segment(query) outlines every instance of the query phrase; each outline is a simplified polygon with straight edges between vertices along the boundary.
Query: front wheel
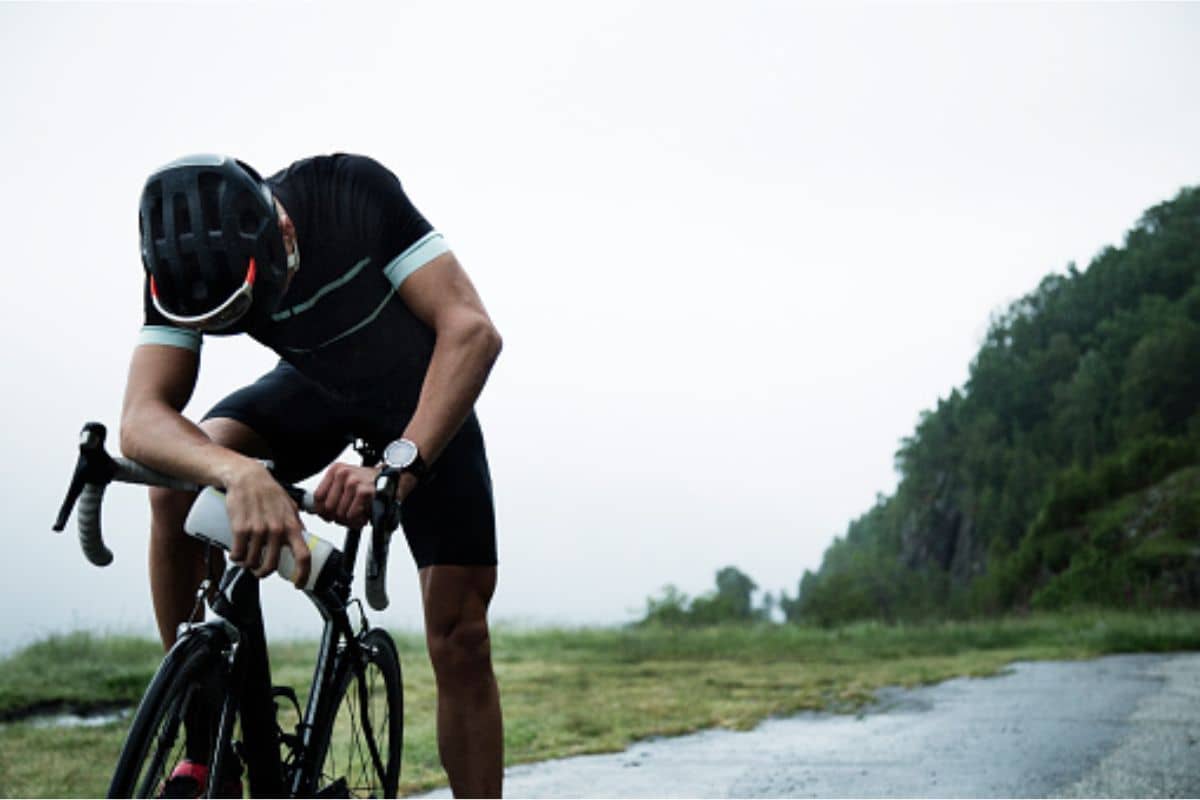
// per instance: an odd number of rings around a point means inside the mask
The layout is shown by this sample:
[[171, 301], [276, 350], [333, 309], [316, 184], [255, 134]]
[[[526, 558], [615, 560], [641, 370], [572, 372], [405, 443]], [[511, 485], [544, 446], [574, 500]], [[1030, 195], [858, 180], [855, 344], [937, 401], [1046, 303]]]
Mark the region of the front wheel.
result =
[[320, 764], [315, 794], [320, 796], [369, 797], [395, 797], [398, 790], [403, 729], [403, 704], [401, 670], [395, 644], [383, 629], [372, 629], [358, 639], [363, 658], [354, 658], [349, 650], [345, 651], [335, 669], [333, 684], [333, 710], [316, 762]]
[[108, 797], [131, 798], [162, 798], [166, 783], [176, 765], [185, 758], [204, 764], [210, 764], [216, 741], [224, 672], [222, 648], [217, 636], [201, 627], [184, 635], [168, 654], [152, 680], [140, 704], [123, 747], [108, 793]]

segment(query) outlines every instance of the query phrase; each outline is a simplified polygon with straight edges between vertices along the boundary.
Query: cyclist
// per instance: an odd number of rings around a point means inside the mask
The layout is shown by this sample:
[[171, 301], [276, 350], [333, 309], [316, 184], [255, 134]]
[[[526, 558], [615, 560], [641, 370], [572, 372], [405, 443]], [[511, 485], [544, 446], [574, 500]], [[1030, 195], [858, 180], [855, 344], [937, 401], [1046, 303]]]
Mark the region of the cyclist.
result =
[[[225, 488], [234, 535], [230, 558], [264, 577], [276, 569], [282, 546], [291, 547], [299, 567], [296, 584], [305, 582], [310, 561], [296, 507], [258, 459], [272, 459], [278, 476], [295, 483], [329, 465], [356, 435], [382, 451], [385, 465], [399, 471], [402, 527], [419, 572], [429, 654], [436, 674], [438, 741], [441, 759], [455, 795], [500, 796], [502, 766], [502, 726], [498, 690], [491, 663], [487, 611], [496, 583], [496, 546], [491, 484], [482, 436], [473, 408], [500, 349], [501, 340], [468, 276], [444, 240], [410, 202], [394, 174], [369, 157], [335, 154], [304, 159], [265, 179], [246, 164], [229, 157], [202, 155], [180, 158], [148, 176], [140, 203], [141, 253], [145, 274], [145, 323], [132, 356], [121, 422], [121, 449], [128, 457], [181, 477]], [[155, 612], [163, 647], [172, 646], [177, 626], [188, 618], [204, 569], [203, 546], [181, 531], [194, 495], [163, 489], [151, 489], [150, 579]], [[222, 400], [196, 425], [181, 415], [197, 379], [203, 335], [247, 334], [282, 357], [272, 371]], [[340, 524], [359, 525], [367, 521], [378, 469], [333, 463], [315, 490], [318, 514]], [[182, 763], [177, 777], [203, 788], [204, 764]]]

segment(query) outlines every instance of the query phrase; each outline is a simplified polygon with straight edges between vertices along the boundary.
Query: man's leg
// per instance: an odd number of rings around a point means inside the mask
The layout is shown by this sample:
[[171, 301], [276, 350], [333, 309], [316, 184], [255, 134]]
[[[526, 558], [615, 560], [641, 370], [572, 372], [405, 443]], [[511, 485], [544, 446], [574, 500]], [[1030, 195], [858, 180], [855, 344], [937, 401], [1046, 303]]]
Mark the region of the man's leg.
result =
[[492, 669], [487, 610], [496, 585], [497, 567], [433, 565], [421, 569], [419, 574], [424, 606], [427, 644], [435, 673], [438, 695], [437, 719], [439, 752], [455, 797], [501, 797], [503, 769], [503, 735], [498, 686]]
[[[167, 650], [175, 643], [177, 627], [187, 620], [195, 607], [196, 592], [204, 577], [205, 545], [184, 533], [183, 526], [196, 494], [155, 487], [150, 489], [151, 531], [149, 554], [149, 568], [152, 598], [161, 641]], [[266, 442], [244, 423], [225, 418], [211, 418], [200, 423], [201, 429], [218, 444], [256, 457], [269, 458]]]

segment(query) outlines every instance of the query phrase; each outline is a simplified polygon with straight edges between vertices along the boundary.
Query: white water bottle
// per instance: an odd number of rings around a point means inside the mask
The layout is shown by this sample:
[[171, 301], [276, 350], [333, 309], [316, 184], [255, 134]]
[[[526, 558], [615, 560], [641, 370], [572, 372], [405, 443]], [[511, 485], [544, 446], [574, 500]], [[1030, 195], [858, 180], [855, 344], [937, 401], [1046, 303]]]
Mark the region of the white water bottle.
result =
[[[184, 527], [185, 532], [194, 537], [214, 544], [227, 551], [232, 547], [232, 530], [226, 505], [225, 493], [211, 487], [206, 487], [199, 494], [186, 519]], [[310, 570], [308, 580], [302, 589], [310, 591], [315, 587], [323, 569], [336, 549], [333, 545], [305, 530], [303, 535], [311, 554]], [[294, 583], [296, 564], [290, 548], [286, 544], [280, 551], [277, 573], [282, 577]]]

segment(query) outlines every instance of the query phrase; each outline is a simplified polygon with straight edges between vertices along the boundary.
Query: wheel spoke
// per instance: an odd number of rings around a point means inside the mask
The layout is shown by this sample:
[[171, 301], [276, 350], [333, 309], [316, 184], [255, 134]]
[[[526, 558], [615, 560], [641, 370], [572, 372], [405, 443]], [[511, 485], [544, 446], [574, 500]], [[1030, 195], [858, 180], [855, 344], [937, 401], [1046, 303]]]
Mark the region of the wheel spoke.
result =
[[[400, 721], [393, 713], [399, 714], [402, 706], [399, 666], [394, 657], [394, 646], [385, 638], [386, 646], [372, 647], [369, 642], [363, 642], [362, 651], [372, 654], [364, 662], [356, 664], [347, 663], [339, 674], [337, 707], [321, 769], [321, 783], [318, 789], [342, 781], [352, 797], [384, 796], [395, 792], [400, 758]], [[384, 635], [378, 632], [369, 635], [381, 640]]]

